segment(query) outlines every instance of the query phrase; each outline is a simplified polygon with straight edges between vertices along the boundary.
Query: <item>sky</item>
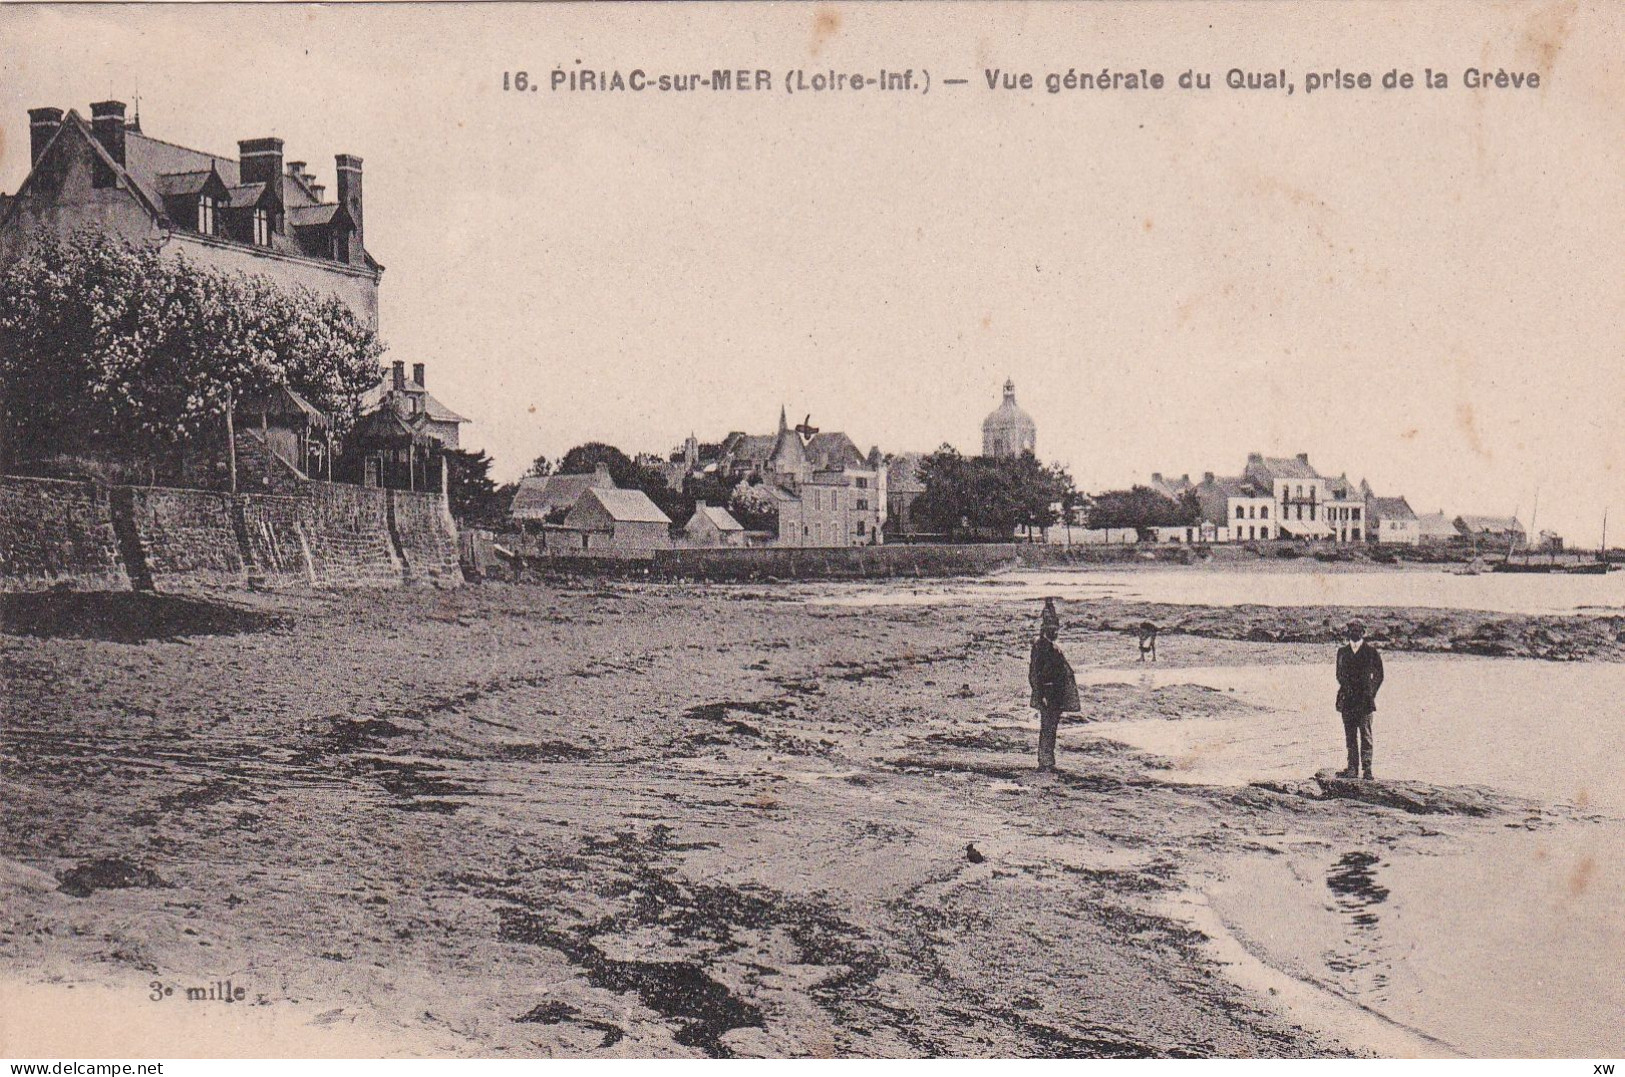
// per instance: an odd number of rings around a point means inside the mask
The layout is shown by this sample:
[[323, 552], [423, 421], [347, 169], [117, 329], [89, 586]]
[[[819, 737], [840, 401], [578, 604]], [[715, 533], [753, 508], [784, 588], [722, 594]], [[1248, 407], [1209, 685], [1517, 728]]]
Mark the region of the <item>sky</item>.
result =
[[[1592, 545], [1611, 505], [1611, 538], [1625, 540], [1625, 64], [1620, 8], [1562, 1], [1495, 5], [999, 5], [323, 6], [0, 8], [0, 190], [13, 191], [27, 173], [27, 108], [137, 99], [146, 134], [228, 156], [240, 139], [276, 135], [332, 189], [334, 153], [365, 158], [367, 247], [382, 264], [381, 327], [391, 358], [427, 363], [430, 390], [470, 420], [464, 443], [492, 453], [500, 480], [588, 439], [665, 453], [686, 438], [773, 430], [781, 409], [885, 450], [979, 449], [980, 425], [1008, 377], [1038, 426], [1039, 456], [1066, 464], [1083, 490], [1119, 487], [1161, 473], [1239, 473], [1248, 452], [1309, 455], [1315, 467], [1406, 496], [1419, 512], [1513, 513]], [[770, 93], [553, 93], [549, 71], [579, 69], [663, 72], [769, 69]], [[930, 92], [784, 93], [786, 70], [930, 73]], [[1443, 70], [1449, 89], [1305, 91], [1305, 72]], [[1163, 91], [1044, 91], [1044, 73], [1103, 69], [1162, 72]], [[1539, 73], [1539, 89], [1463, 89], [1466, 67]], [[1229, 68], [1286, 72], [1295, 92], [1223, 89]], [[985, 71], [1032, 72], [1035, 90], [989, 91]], [[1186, 69], [1213, 73], [1215, 89], [1181, 92], [1173, 83]], [[524, 69], [542, 90], [503, 91], [503, 73]]]

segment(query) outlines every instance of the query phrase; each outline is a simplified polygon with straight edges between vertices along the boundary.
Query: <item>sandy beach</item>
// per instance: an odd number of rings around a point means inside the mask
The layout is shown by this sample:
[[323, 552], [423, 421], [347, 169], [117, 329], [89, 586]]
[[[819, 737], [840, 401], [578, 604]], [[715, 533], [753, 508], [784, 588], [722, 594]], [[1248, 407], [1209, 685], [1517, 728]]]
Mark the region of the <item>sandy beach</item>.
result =
[[[1245, 692], [1163, 681], [1084, 683], [1084, 719], [1062, 726], [1060, 774], [1035, 774], [1036, 718], [1027, 706], [1026, 655], [1038, 611], [1025, 605], [819, 605], [771, 588], [577, 583], [327, 595], [246, 595], [215, 605], [143, 595], [8, 598], [0, 641], [0, 1014], [0, 1053], [26, 1055], [71, 1041], [80, 1011], [114, 1014], [96, 1033], [125, 1056], [245, 1053], [519, 1056], [1275, 1056], [1461, 1053], [1463, 1042], [1365, 1008], [1226, 924], [1225, 887], [1240, 866], [1315, 850], [1378, 849], [1387, 858], [1455, 856], [1509, 827], [1577, 834], [1598, 821], [1580, 805], [1446, 789], [1375, 804], [1302, 782], [1212, 783], [1170, 773], [1170, 760], [1097, 732], [1104, 722], [1222, 720], [1263, 706]], [[1134, 666], [1129, 625], [1151, 616], [1164, 623], [1163, 670], [1325, 662], [1321, 633], [1347, 611], [1171, 607], [1109, 602], [1063, 604], [1062, 646], [1081, 672]], [[1370, 618], [1389, 650], [1618, 660], [1625, 645], [1621, 620], [1385, 610]], [[1331, 716], [1322, 766], [1342, 763]], [[232, 1002], [185, 997], [229, 981]]]

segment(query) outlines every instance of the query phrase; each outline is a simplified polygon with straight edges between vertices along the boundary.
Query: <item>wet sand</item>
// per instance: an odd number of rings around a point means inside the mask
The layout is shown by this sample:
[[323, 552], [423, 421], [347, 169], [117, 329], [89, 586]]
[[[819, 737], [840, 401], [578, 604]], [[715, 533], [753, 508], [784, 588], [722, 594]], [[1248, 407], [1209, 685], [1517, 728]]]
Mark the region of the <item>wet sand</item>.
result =
[[[1451, 1048], [1258, 962], [1207, 903], [1232, 866], [1292, 842], [1424, 854], [1460, 848], [1505, 819], [1411, 812], [1279, 791], [1169, 780], [1166, 762], [1095, 735], [1085, 722], [1062, 727], [1060, 775], [1035, 775], [1036, 721], [1026, 705], [1025, 661], [1032, 623], [1011, 608], [809, 606], [773, 589], [619, 585], [243, 598], [225, 609], [141, 596], [55, 596], [7, 605], [0, 641], [0, 998], [34, 997], [51, 1013], [65, 990], [90, 994], [126, 1038], [173, 1034], [177, 1008], [259, 1015], [242, 1052], [482, 1055], [1245, 1056], [1448, 1053]], [[1098, 719], [1221, 717], [1255, 705], [1237, 694], [1194, 686], [1085, 686], [1085, 710]], [[1061, 644], [1079, 668], [1133, 663], [1133, 646], [1115, 622], [1140, 613], [1108, 604], [1067, 608]], [[1319, 647], [1188, 634], [1164, 648], [1165, 664], [1209, 667], [1314, 660]], [[47, 1019], [5, 1027], [3, 1053], [28, 1054], [52, 1032]], [[229, 981], [245, 991], [241, 1002], [185, 1001], [185, 990]], [[125, 1055], [189, 1053], [128, 1045]]]

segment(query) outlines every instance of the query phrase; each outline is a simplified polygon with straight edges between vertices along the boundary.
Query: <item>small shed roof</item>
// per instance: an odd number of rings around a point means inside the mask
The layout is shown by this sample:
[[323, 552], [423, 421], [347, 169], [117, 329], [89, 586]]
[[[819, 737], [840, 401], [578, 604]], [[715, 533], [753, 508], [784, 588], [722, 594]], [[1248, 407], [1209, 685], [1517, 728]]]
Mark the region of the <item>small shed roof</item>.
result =
[[743, 532], [745, 528], [724, 507], [702, 504], [696, 506], [695, 512], [688, 525], [691, 529], [698, 521], [707, 520], [720, 531], [728, 532], [735, 531]]

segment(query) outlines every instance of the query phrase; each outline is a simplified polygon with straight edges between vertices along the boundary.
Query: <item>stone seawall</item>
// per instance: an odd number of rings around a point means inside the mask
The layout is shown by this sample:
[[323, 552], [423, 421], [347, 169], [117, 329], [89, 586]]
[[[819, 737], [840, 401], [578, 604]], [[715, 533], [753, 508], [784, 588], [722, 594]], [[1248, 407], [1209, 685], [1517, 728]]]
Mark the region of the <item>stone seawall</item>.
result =
[[304, 500], [294, 496], [250, 495], [240, 499], [245, 547], [257, 582], [269, 587], [299, 585], [314, 586], [317, 582], [313, 559], [307, 535]]
[[301, 497], [302, 523], [306, 534], [316, 587], [338, 588], [399, 586], [404, 580], [402, 561], [391, 536], [387, 491], [378, 488], [311, 482]]
[[0, 476], [0, 592], [34, 591], [65, 587], [83, 590], [130, 590], [131, 586], [112, 517], [108, 488], [87, 483]]
[[325, 588], [391, 587], [414, 582], [446, 587], [461, 583], [456, 529], [443, 496], [304, 480], [292, 494], [229, 494], [201, 490], [146, 487], [110, 487], [87, 483], [0, 476], [0, 591], [141, 589], [173, 593], [196, 593], [235, 587], [315, 586]]
[[389, 490], [388, 495], [389, 519], [398, 552], [404, 561], [406, 574], [413, 582], [455, 585], [462, 580], [457, 529], [445, 497], [435, 493]]
[[154, 590], [163, 593], [197, 592], [248, 586], [248, 573], [233, 519], [234, 505], [231, 495], [212, 491], [150, 487], [116, 487], [110, 492], [115, 513], [130, 512], [143, 568]]

